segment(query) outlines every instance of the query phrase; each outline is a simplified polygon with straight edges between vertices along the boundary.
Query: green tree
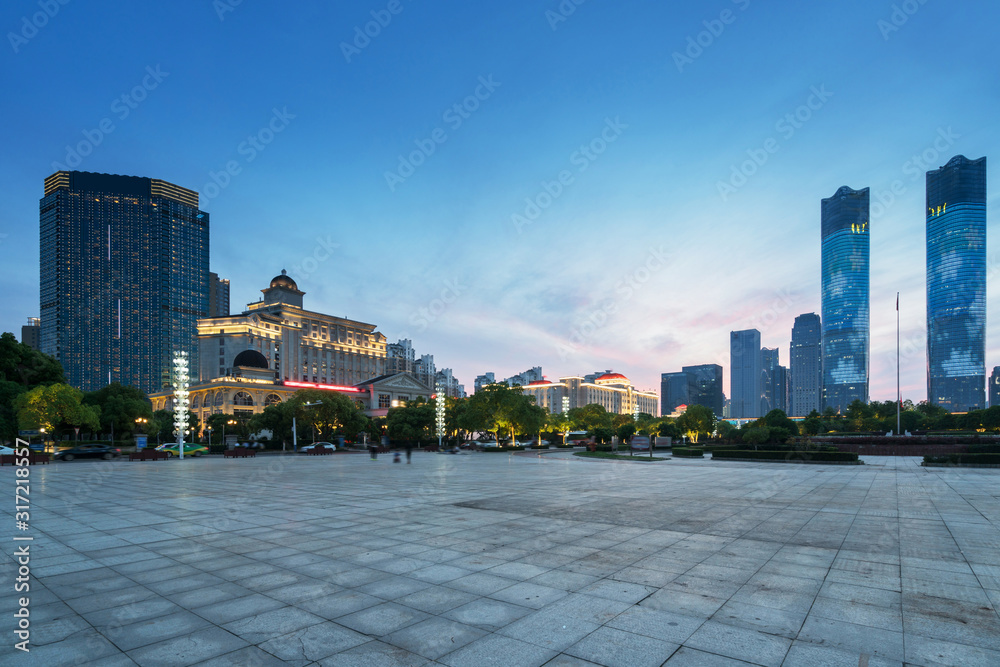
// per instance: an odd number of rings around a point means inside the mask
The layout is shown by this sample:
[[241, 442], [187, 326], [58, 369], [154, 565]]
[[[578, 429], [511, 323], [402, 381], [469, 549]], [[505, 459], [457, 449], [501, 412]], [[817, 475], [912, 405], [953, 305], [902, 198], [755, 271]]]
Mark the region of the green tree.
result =
[[493, 432], [499, 442], [502, 433], [509, 434], [511, 441], [515, 440], [518, 431], [525, 432], [525, 427], [533, 427], [535, 418], [528, 408], [535, 405], [533, 397], [524, 394], [520, 387], [510, 387], [502, 383], [494, 383], [483, 388], [468, 399], [464, 417], [466, 430], [477, 432]]
[[627, 442], [637, 431], [635, 423], [626, 423], [619, 426], [616, 431], [616, 434], [620, 442]]
[[55, 358], [35, 350], [27, 345], [18, 342], [13, 333], [5, 332], [0, 337], [0, 380], [18, 383], [27, 388], [32, 388], [39, 385], [46, 384], [65, 383], [66, 381], [62, 367]]
[[148, 419], [152, 417], [152, 409], [151, 404], [144, 392], [135, 387], [122, 385], [116, 382], [93, 392], [85, 393], [83, 400], [83, 404], [95, 406], [99, 409], [100, 417], [100, 428], [102, 432], [107, 433], [114, 432], [118, 438], [126, 433], [131, 434], [137, 430], [136, 419], [143, 418]]
[[99, 428], [99, 408], [83, 404], [83, 392], [65, 384], [41, 385], [16, 397], [14, 404], [20, 426], [27, 429], [42, 428], [54, 437], [61, 435], [76, 427], [93, 431]]
[[572, 422], [567, 415], [562, 412], [548, 414], [547, 423], [548, 428], [554, 432], [562, 434], [562, 443], [565, 444], [568, 433], [572, 427]]
[[718, 433], [718, 437], [722, 440], [728, 442], [732, 441], [738, 430], [732, 423], [726, 420], [718, 420], [716, 427], [716, 432]]
[[749, 444], [758, 445], [764, 444], [770, 441], [771, 437], [770, 430], [767, 426], [755, 426], [747, 425], [750, 427], [744, 429], [741, 435], [743, 441]]
[[297, 392], [287, 401], [290, 405], [297, 422], [298, 432], [303, 435], [310, 429], [315, 428], [317, 441], [323, 441], [339, 434], [352, 437], [369, 426], [369, 420], [352, 400], [346, 396], [336, 392], [313, 389], [304, 389]]
[[797, 424], [789, 418], [783, 410], [778, 409], [774, 409], [762, 418], [762, 422], [770, 428], [781, 428], [785, 430], [790, 434], [797, 434], [799, 430]]
[[697, 443], [701, 435], [709, 435], [714, 432], [716, 419], [714, 413], [710, 408], [700, 405], [689, 405], [685, 411], [677, 420], [677, 428], [687, 435], [693, 443]]
[[407, 405], [389, 409], [386, 419], [388, 434], [393, 440], [416, 442], [431, 439], [435, 421], [435, 413], [433, 405], [418, 399], [407, 404]]

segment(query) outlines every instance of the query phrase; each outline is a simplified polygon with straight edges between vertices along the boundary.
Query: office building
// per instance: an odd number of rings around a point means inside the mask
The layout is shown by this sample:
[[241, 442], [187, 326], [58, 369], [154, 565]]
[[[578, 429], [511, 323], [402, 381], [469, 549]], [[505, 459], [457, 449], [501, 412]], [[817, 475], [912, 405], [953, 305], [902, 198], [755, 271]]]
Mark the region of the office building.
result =
[[694, 375], [686, 371], [661, 374], [660, 401], [660, 415], [671, 415], [679, 405], [689, 405], [693, 403], [692, 395], [695, 389], [694, 382]]
[[563, 411], [563, 397], [567, 397], [569, 409], [595, 404], [603, 406], [607, 411], [615, 414], [632, 415], [639, 413], [646, 413], [657, 417], [658, 399], [656, 392], [637, 390], [628, 378], [622, 374], [605, 371], [585, 376], [572, 376], [562, 377], [556, 382], [543, 380], [535, 381], [522, 387], [523, 392], [534, 397], [536, 404], [545, 408], [554, 414]]
[[693, 388], [691, 392], [691, 404], [700, 405], [710, 408], [716, 416], [722, 418], [724, 409], [725, 397], [723, 389], [723, 367], [716, 364], [704, 364], [700, 365], [682, 367], [682, 371], [693, 376]]
[[209, 296], [209, 317], [224, 317], [230, 315], [230, 281], [227, 279], [220, 279], [217, 273], [211, 272], [209, 274], [208, 292]]
[[822, 306], [821, 315], [822, 338], [823, 406], [842, 414], [855, 399], [867, 403], [869, 394], [869, 359], [870, 205], [869, 189], [855, 190], [845, 186], [840, 188], [833, 197], [822, 200], [821, 213], [822, 266], [821, 271]]
[[989, 407], [1000, 406], [1000, 366], [994, 368], [990, 377], [989, 404]]
[[761, 359], [760, 332], [755, 329], [731, 332], [731, 376], [730, 419], [750, 419], [760, 417], [762, 391], [761, 380]]
[[21, 332], [21, 343], [27, 345], [35, 350], [40, 350], [40, 318], [28, 318], [28, 325], [22, 325]]
[[942, 168], [926, 173], [926, 215], [928, 402], [954, 412], [964, 412], [985, 407], [986, 259], [986, 157], [971, 161], [963, 156], [955, 156]]
[[787, 391], [787, 369], [779, 364], [779, 348], [761, 348], [761, 387], [762, 391], [760, 412], [762, 416], [775, 409], [787, 411], [786, 395]]
[[822, 331], [820, 318], [815, 312], [796, 316], [791, 335], [789, 377], [789, 406], [788, 413], [792, 416], [804, 417], [814, 411], [821, 411], [822, 381]]
[[40, 349], [62, 363], [69, 384], [89, 392], [113, 382], [134, 386], [148, 393], [170, 384], [173, 351], [186, 350], [194, 367], [198, 367], [197, 320], [208, 315], [209, 215], [199, 209], [199, 193], [156, 179], [61, 170], [46, 178], [40, 205]]

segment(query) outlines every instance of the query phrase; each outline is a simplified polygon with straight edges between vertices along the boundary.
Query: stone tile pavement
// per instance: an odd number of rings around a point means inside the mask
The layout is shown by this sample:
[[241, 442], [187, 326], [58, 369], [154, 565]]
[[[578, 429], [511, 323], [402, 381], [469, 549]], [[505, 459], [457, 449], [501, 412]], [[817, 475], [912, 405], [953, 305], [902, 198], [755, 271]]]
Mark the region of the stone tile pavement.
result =
[[[868, 458], [866, 466], [824, 466], [675, 460], [650, 464], [582, 460], [563, 452], [545, 455], [472, 454], [459, 456], [417, 453], [411, 466], [359, 455], [153, 462], [73, 462], [31, 467], [31, 529], [21, 534], [13, 526], [14, 468], [0, 468], [0, 481], [10, 494], [4, 506], [0, 600], [0, 665], [333, 665], [710, 666], [1000, 665], [1000, 471], [920, 468], [914, 458]], [[14, 627], [15, 534], [31, 536], [30, 653], [14, 650]]]

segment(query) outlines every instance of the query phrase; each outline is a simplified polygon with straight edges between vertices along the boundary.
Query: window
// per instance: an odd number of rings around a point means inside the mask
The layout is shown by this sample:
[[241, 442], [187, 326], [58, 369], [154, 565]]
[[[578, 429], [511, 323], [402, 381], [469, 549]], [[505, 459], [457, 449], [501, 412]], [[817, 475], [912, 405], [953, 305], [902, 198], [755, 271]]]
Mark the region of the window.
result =
[[253, 398], [246, 392], [240, 391], [235, 394], [234, 399], [234, 405], [239, 406], [253, 406], [254, 404]]
[[379, 394], [378, 399], [378, 408], [389, 408], [391, 404], [391, 395], [387, 394]]
[[223, 406], [225, 402], [225, 394], [222, 390], [216, 394], [215, 401], [215, 406]]
[[272, 393], [266, 396], [264, 403], [265, 407], [268, 406], [279, 404], [282, 402], [280, 396], [276, 394]]

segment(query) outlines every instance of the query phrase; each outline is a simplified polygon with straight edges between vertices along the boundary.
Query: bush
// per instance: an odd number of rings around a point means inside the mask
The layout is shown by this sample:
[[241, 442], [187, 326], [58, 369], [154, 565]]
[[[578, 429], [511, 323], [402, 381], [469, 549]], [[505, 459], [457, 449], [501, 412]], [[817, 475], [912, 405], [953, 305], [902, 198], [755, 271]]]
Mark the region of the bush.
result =
[[1000, 444], [970, 444], [967, 451], [972, 454], [1000, 454]]
[[679, 457], [702, 458], [704, 454], [704, 450], [700, 448], [694, 448], [674, 447], [671, 452], [673, 456]]
[[228, 448], [224, 445], [209, 445], [209, 454], [222, 454]]
[[851, 452], [827, 451], [757, 451], [740, 449], [738, 450], [716, 450], [713, 454], [713, 459], [755, 459], [801, 461], [809, 461], [854, 462], [858, 461], [858, 454]]
[[996, 465], [1000, 464], [1000, 453], [971, 453], [967, 454], [931, 455], [927, 455], [923, 458], [925, 463], [947, 464], [989, 464]]

